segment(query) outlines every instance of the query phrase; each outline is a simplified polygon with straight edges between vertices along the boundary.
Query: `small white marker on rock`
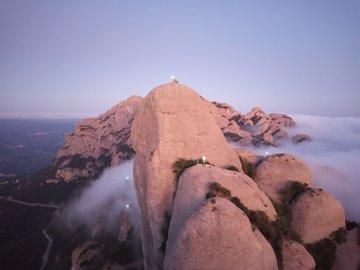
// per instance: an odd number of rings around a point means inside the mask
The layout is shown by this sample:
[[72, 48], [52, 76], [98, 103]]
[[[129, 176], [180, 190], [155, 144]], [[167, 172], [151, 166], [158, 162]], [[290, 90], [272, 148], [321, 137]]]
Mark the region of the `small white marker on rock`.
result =
[[178, 81], [175, 76], [176, 75], [172, 75], [171, 74], [170, 79], [173, 81], [171, 82], [178, 83]]

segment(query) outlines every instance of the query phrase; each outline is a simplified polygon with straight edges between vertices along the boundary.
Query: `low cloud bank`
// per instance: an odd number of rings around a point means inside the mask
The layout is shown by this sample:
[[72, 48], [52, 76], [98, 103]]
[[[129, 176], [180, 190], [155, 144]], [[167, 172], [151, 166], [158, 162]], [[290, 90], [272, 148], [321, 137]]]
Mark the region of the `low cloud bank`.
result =
[[101, 177], [95, 181], [80, 194], [78, 198], [74, 198], [65, 208], [62, 213], [63, 220], [69, 229], [73, 229], [81, 225], [86, 225], [90, 230], [94, 230], [95, 227], [101, 225], [105, 231], [110, 231], [118, 232], [119, 228], [119, 222], [122, 211], [130, 216], [132, 222], [136, 229], [140, 229], [140, 222], [139, 209], [133, 179], [133, 161], [129, 161], [116, 167], [105, 170]]
[[346, 117], [326, 117], [302, 115], [292, 115], [298, 127], [288, 129], [289, 135], [294, 135], [298, 133], [304, 133], [311, 136], [312, 141], [302, 143], [295, 145], [288, 141], [281, 144], [280, 147], [262, 148], [255, 149], [258, 153], [264, 155], [267, 150], [271, 154], [284, 152], [293, 154], [300, 157], [309, 163], [313, 172], [314, 178], [317, 185], [332, 194], [341, 201], [344, 206], [348, 219], [360, 221], [360, 118]]

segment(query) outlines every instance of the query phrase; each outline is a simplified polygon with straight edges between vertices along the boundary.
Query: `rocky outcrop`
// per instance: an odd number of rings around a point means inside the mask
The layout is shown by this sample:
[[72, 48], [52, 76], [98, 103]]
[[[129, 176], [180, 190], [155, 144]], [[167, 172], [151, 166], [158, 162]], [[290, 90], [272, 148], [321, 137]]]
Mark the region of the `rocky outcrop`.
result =
[[[96, 118], [85, 119], [77, 124], [74, 132], [67, 135], [64, 144], [57, 153], [57, 157], [54, 165], [56, 169], [55, 179], [51, 179], [53, 184], [59, 179], [66, 181], [70, 181], [77, 178], [86, 178], [96, 176], [105, 168], [119, 164], [124, 160], [128, 160], [134, 156], [134, 151], [130, 140], [129, 139], [132, 122], [135, 114], [142, 102], [142, 98], [137, 96], [133, 96], [120, 103], [105, 113]], [[210, 102], [202, 98], [204, 105], [207, 106], [208, 111], [213, 117], [227, 139], [232, 142], [236, 142], [242, 145], [277, 145], [277, 139], [287, 138], [286, 128], [294, 126], [295, 122], [288, 116], [281, 114], [267, 114], [257, 107], [244, 115], [238, 112], [228, 104], [215, 102]]]
[[166, 253], [165, 264], [164, 268], [168, 270], [177, 269], [212, 269], [217, 270], [226, 269], [257, 269], [261, 270], [272, 269], [277, 269], [277, 261], [273, 250], [270, 245], [259, 231], [253, 228], [246, 215], [232, 203], [225, 199], [216, 197], [207, 200], [205, 204], [188, 219], [180, 233], [174, 247]]
[[241, 118], [243, 115], [235, 110], [233, 107], [225, 103], [216, 102], [212, 102], [204, 100], [207, 104], [211, 113], [215, 119], [216, 122], [221, 129], [222, 130], [223, 130], [230, 125], [228, 124], [233, 120]]
[[161, 248], [164, 237], [161, 231], [164, 224], [166, 212], [171, 212], [173, 197], [175, 190], [175, 176], [173, 172], [173, 165], [179, 158], [188, 159], [198, 159], [204, 154], [209, 162], [221, 167], [232, 165], [236, 167], [241, 171], [241, 165], [238, 158], [226, 141], [219, 127], [210, 112], [206, 103], [199, 95], [189, 88], [183, 85], [175, 83], [158, 86], [145, 97], [143, 104], [134, 120], [131, 136], [136, 153], [134, 165], [134, 179], [141, 211], [143, 232], [143, 244], [145, 260], [145, 267], [149, 269], [161, 269], [163, 265], [163, 259], [164, 255]]
[[340, 202], [334, 198], [328, 193], [320, 189], [309, 189], [298, 197], [292, 205], [292, 219], [291, 226], [293, 229], [299, 236], [304, 243], [312, 243], [325, 238], [338, 229], [345, 227], [345, 217], [344, 210]]
[[259, 155], [254, 151], [249, 149], [243, 148], [234, 148], [235, 153], [237, 154], [240, 159], [246, 162], [255, 167], [257, 164], [264, 160], [264, 157]]
[[[118, 238], [120, 242], [124, 242], [128, 240], [129, 239], [131, 235], [130, 234], [135, 230], [134, 225], [134, 223], [131, 217], [130, 213], [126, 207], [125, 205], [125, 209], [121, 211], [119, 219], [120, 227]], [[135, 233], [139, 233], [141, 232], [137, 232]]]
[[229, 105], [222, 103], [213, 102], [213, 107], [209, 107], [219, 126], [230, 141], [238, 142], [242, 145], [277, 145], [277, 140], [287, 138], [288, 136], [286, 128], [295, 126], [295, 123], [291, 117], [283, 114], [274, 114], [276, 113], [266, 114], [262, 109], [255, 107], [249, 112], [244, 115], [236, 111]]
[[275, 220], [277, 215], [275, 209], [270, 201], [261, 190], [259, 190], [255, 182], [245, 174], [223, 169], [208, 165], [196, 165], [186, 170], [180, 178], [174, 201], [171, 221], [169, 229], [169, 235], [167, 243], [167, 251], [176, 241], [177, 235], [184, 225], [187, 219], [195, 212], [199, 209], [206, 199], [206, 196], [209, 191], [210, 185], [215, 182], [219, 184], [230, 191], [232, 196], [237, 198], [249, 209], [255, 211], [264, 211], [271, 221]]
[[105, 113], [96, 118], [85, 119], [77, 124], [74, 132], [66, 135], [65, 142], [58, 152], [55, 164], [57, 168], [56, 174], [56, 178], [68, 181], [81, 177], [90, 177], [97, 174], [107, 167], [117, 165], [123, 161], [132, 158], [135, 153], [130, 141], [130, 134], [132, 122], [135, 114], [142, 102], [142, 98], [137, 96], [133, 96], [115, 106]]
[[295, 241], [288, 240], [284, 240], [281, 247], [282, 249], [283, 265], [283, 269], [288, 270], [314, 270], [315, 268], [315, 260], [305, 248], [304, 246], [299, 243]]
[[360, 228], [355, 228], [347, 232], [346, 242], [338, 245], [336, 253], [336, 258], [335, 263], [332, 269], [335, 270], [350, 270], [359, 269], [360, 265]]
[[79, 270], [90, 269], [86, 266], [91, 265], [92, 269], [100, 268], [101, 267], [103, 263], [103, 259], [101, 255], [102, 251], [102, 246], [95, 242], [93, 242], [89, 241], [76, 248], [72, 253], [71, 259], [72, 267], [71, 265], [71, 270]]
[[311, 141], [311, 137], [309, 135], [303, 134], [298, 134], [294, 135], [291, 139], [291, 140], [294, 144], [298, 144], [302, 142]]
[[313, 184], [311, 171], [305, 164], [303, 161], [291, 155], [287, 154], [275, 154], [266, 157], [256, 168], [255, 173], [253, 178], [258, 185], [261, 190], [268, 196], [273, 199], [279, 202], [280, 198], [279, 193], [283, 187], [290, 182], [295, 181], [308, 184], [310, 187]]

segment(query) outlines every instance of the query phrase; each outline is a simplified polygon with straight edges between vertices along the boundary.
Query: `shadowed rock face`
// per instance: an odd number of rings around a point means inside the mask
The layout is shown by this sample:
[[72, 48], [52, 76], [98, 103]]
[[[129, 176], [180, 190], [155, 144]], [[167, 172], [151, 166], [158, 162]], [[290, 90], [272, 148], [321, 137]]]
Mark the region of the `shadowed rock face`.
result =
[[327, 237], [333, 232], [339, 229], [345, 227], [345, 217], [344, 210], [340, 202], [323, 190], [310, 189], [299, 196], [292, 206], [292, 221], [291, 225], [294, 230], [300, 237], [304, 243], [312, 243]]
[[231, 165], [241, 169], [240, 161], [226, 141], [223, 134], [211, 114], [205, 101], [196, 93], [188, 87], [175, 83], [158, 86], [145, 97], [143, 104], [134, 120], [131, 136], [136, 153], [134, 165], [134, 179], [142, 215], [143, 235], [143, 244], [145, 259], [145, 268], [150, 269], [161, 269], [163, 265], [163, 259], [164, 255], [160, 248], [164, 238], [161, 232], [164, 222], [165, 211], [171, 212], [175, 186], [175, 176], [172, 169], [173, 165], [179, 158], [190, 159], [198, 159], [201, 155], [205, 155], [209, 161], [217, 166], [223, 167]]
[[283, 268], [287, 270], [314, 270], [315, 268], [315, 260], [305, 248], [304, 246], [299, 243], [295, 241], [288, 240], [284, 240], [281, 247], [282, 248], [283, 264]]
[[78, 247], [73, 251], [71, 258], [72, 265], [71, 268], [73, 270], [79, 270], [83, 269], [87, 266], [85, 265], [91, 264], [93, 268], [100, 267], [101, 267], [102, 263], [102, 259], [101, 255], [102, 251], [102, 246], [96, 243], [91, 242], [89, 241]]
[[174, 202], [171, 221], [169, 229], [169, 236], [167, 244], [167, 250], [176, 243], [177, 235], [184, 225], [187, 219], [202, 206], [205, 201], [210, 185], [214, 182], [218, 183], [223, 187], [231, 191], [231, 196], [236, 197], [249, 209], [255, 211], [264, 211], [272, 222], [276, 219], [276, 212], [268, 197], [260, 190], [258, 188], [255, 182], [245, 174], [215, 167], [208, 165], [196, 165], [186, 170], [180, 178]]
[[218, 198], [212, 198], [207, 200], [205, 204], [187, 220], [173, 248], [167, 251], [165, 261], [165, 269], [172, 270], [179, 269], [185, 269], [189, 270], [196, 269], [255, 269], [277, 269], [277, 261], [273, 250], [269, 244], [259, 231], [253, 229], [247, 216], [233, 204], [226, 199]]
[[90, 177], [95, 175], [106, 167], [118, 165], [122, 161], [127, 160], [133, 157], [135, 153], [130, 141], [130, 134], [132, 122], [135, 114], [142, 102], [142, 98], [137, 96], [133, 96], [115, 106], [105, 113], [96, 118], [85, 119], [78, 123], [74, 132], [67, 135], [64, 144], [57, 153], [57, 158], [55, 164], [57, 167], [56, 177], [65, 181], [70, 181], [78, 177]]
[[359, 269], [360, 263], [360, 232], [359, 228], [355, 228], [347, 232], [347, 242], [340, 244], [337, 248], [335, 265], [334, 263], [333, 270], [346, 270]]
[[303, 134], [298, 134], [294, 135], [291, 139], [292, 143], [297, 144], [304, 142], [311, 141], [311, 137], [309, 135]]
[[279, 202], [280, 202], [280, 198], [279, 193], [282, 188], [290, 181], [296, 181], [307, 184], [311, 187], [313, 183], [311, 171], [305, 164], [303, 161], [291, 155], [287, 154], [275, 154], [266, 157], [256, 168], [254, 178], [253, 178], [258, 185], [261, 190], [269, 197]]

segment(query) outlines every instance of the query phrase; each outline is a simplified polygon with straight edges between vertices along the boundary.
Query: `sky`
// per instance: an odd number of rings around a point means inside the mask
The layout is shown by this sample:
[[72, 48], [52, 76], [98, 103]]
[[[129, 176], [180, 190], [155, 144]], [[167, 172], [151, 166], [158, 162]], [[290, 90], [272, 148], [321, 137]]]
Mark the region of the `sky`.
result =
[[254, 106], [259, 106], [268, 112], [276, 112], [333, 116], [360, 116], [360, 5], [360, 1], [351, 0], [283, 1], [258, 0], [240, 1], [136, 1], [130, 0], [86, 1], [0, 0], [0, 117], [83, 117], [102, 113], [120, 101], [134, 94], [144, 96], [155, 86], [168, 82], [172, 73], [183, 83], [191, 87], [208, 99], [230, 103], [242, 113]]

